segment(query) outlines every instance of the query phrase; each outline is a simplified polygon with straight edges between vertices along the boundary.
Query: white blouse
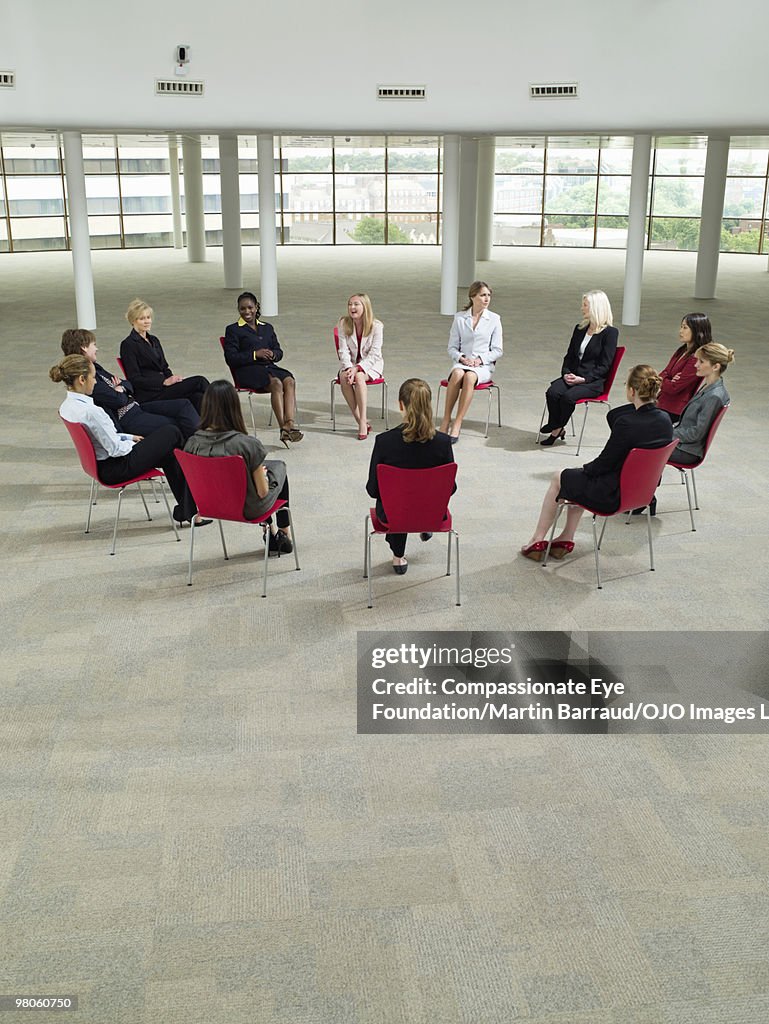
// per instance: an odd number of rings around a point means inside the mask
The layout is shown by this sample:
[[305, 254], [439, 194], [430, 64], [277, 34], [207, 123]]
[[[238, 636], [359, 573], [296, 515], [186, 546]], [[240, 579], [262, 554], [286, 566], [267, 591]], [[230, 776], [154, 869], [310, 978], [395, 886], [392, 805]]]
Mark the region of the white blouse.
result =
[[82, 424], [86, 429], [93, 443], [97, 461], [102, 461], [111, 457], [118, 457], [128, 454], [134, 446], [133, 435], [117, 432], [112, 420], [104, 410], [96, 406], [90, 396], [69, 390], [65, 399], [62, 403], [59, 410], [61, 417], [69, 422]]

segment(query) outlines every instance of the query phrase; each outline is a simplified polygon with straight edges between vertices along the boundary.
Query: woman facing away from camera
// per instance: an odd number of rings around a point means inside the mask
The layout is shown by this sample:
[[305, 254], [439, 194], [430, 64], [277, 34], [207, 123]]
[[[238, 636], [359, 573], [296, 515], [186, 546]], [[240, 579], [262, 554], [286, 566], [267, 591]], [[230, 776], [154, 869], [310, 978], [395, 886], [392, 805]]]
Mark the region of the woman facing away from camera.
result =
[[372, 430], [367, 418], [367, 381], [382, 378], [384, 374], [384, 364], [382, 355], [383, 323], [374, 317], [372, 305], [368, 295], [364, 293], [356, 293], [350, 297], [346, 316], [341, 317], [337, 325], [338, 346], [337, 353], [341, 366], [338, 377], [343, 395], [358, 425], [358, 440], [365, 440]]
[[579, 399], [599, 396], [603, 390], [617, 349], [618, 331], [613, 325], [613, 315], [607, 295], [601, 290], [592, 290], [582, 296], [582, 320], [575, 326], [570, 343], [562, 364], [561, 376], [552, 382], [546, 391], [547, 419], [538, 432], [549, 435], [540, 442], [542, 446], [551, 446], [565, 437], [565, 427], [574, 412], [576, 403]]
[[[408, 469], [425, 469], [454, 462], [450, 436], [436, 430], [433, 419], [431, 390], [425, 380], [410, 378], [403, 382], [399, 391], [399, 406], [403, 422], [397, 427], [377, 435], [371, 457], [368, 481], [366, 487], [367, 493], [376, 500], [376, 514], [381, 522], [387, 524], [387, 512], [380, 499], [377, 471], [378, 464]], [[406, 573], [408, 566], [405, 556], [407, 534], [387, 533], [386, 539], [392, 551], [392, 562], [394, 573], [401, 575]], [[419, 536], [424, 541], [429, 540], [432, 534], [424, 533]]]
[[668, 415], [657, 408], [656, 401], [661, 389], [661, 378], [650, 365], [637, 365], [630, 370], [626, 385], [628, 404], [614, 408], [606, 415], [611, 432], [603, 451], [591, 462], [580, 468], [565, 469], [554, 475], [544, 499], [535, 531], [528, 543], [521, 548], [521, 555], [539, 562], [547, 549], [547, 536], [556, 518], [559, 504], [569, 500], [580, 504], [568, 506], [565, 527], [551, 545], [551, 556], [560, 558], [573, 551], [575, 533], [584, 510], [581, 504], [607, 515], [618, 511], [620, 498], [620, 475], [626, 458], [633, 448], [659, 448], [669, 443], [673, 436], [673, 429]]
[[272, 325], [259, 320], [260, 303], [252, 292], [243, 292], [237, 299], [239, 320], [225, 328], [224, 356], [238, 386], [258, 392], [270, 394], [272, 408], [280, 430], [280, 439], [286, 447], [302, 440], [304, 435], [295, 425], [296, 404], [295, 391], [295, 380], [291, 372], [277, 364], [284, 356]]
[[[468, 292], [469, 301], [463, 310], [454, 315], [448, 346], [448, 353], [453, 362], [448, 378], [445, 406], [440, 431], [449, 434], [452, 444], [457, 443], [463, 422], [472, 401], [476, 385], [491, 382], [496, 362], [503, 353], [503, 336], [500, 316], [489, 309], [492, 293], [490, 286], [484, 281], [474, 281]], [[452, 424], [451, 417], [456, 404], [458, 409]]]
[[[94, 404], [92, 396], [96, 380], [96, 371], [93, 363], [83, 355], [69, 355], [49, 370], [49, 378], [55, 382], [64, 382], [67, 388], [67, 395], [58, 412], [66, 422], [82, 424], [89, 436], [94, 448], [99, 479], [107, 485], [121, 484], [154, 468], [162, 469], [178, 504], [173, 511], [174, 520], [181, 523], [190, 521], [197, 511], [173, 449], [183, 446], [184, 440], [180, 429], [174, 424], [163, 425], [153, 431], [148, 437], [118, 432], [107, 412]], [[212, 521], [196, 516], [196, 525], [207, 525]]]
[[696, 312], [684, 315], [679, 330], [679, 339], [681, 343], [672, 355], [666, 367], [661, 371], [662, 389], [657, 405], [669, 414], [673, 423], [677, 422], [685, 406], [700, 384], [700, 378], [696, 375], [695, 354], [699, 347], [712, 342], [712, 332], [710, 320], [705, 314]]
[[[224, 379], [210, 383], [203, 397], [200, 429], [185, 443], [185, 452], [206, 457], [241, 456], [245, 463], [247, 489], [243, 510], [244, 518], [253, 520], [261, 517], [280, 499], [289, 502], [289, 490], [285, 463], [278, 460], [266, 460], [266, 451], [261, 441], [247, 433], [243, 419], [239, 397], [233, 385]], [[288, 512], [282, 509], [277, 512], [277, 527], [269, 519], [270, 536], [269, 551], [288, 554], [294, 549], [291, 540]]]

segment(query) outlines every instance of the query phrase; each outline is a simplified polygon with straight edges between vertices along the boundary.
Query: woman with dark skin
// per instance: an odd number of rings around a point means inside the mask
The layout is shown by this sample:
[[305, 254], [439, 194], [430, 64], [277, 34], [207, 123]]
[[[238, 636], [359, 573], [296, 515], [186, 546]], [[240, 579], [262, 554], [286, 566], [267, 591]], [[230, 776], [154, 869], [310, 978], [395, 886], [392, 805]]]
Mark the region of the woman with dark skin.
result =
[[301, 441], [304, 435], [295, 425], [296, 400], [295, 395], [295, 379], [289, 371], [277, 364], [284, 356], [273, 327], [269, 324], [259, 320], [260, 307], [256, 296], [250, 292], [243, 292], [238, 298], [239, 321], [227, 326], [225, 332], [224, 355], [238, 386], [262, 393], [269, 393], [273, 411], [280, 429], [280, 440], [288, 447], [288, 441], [295, 443]]

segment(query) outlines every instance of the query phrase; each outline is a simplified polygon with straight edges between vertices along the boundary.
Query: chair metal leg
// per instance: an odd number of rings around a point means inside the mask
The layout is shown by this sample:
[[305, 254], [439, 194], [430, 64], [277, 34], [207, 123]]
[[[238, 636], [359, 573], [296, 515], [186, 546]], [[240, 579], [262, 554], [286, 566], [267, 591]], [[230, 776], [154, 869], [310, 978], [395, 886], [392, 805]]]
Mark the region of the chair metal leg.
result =
[[121, 507], [122, 499], [125, 488], [121, 487], [118, 493], [118, 499], [116, 513], [113, 530], [112, 545], [110, 555], [115, 556], [116, 540], [119, 518]]
[[544, 403], [539, 426], [539, 429], [535, 438], [535, 444], [539, 446], [539, 436], [542, 432], [541, 428], [544, 422], [547, 409], [547, 405], [546, 402]]
[[461, 606], [460, 585], [460, 563], [459, 540], [458, 533], [454, 531], [454, 535], [456, 551], [456, 605]]
[[367, 576], [368, 580], [368, 607], [369, 609], [373, 608], [373, 597], [371, 565], [371, 539], [372, 533], [367, 533], [367, 558], [368, 572]]
[[223, 551], [224, 559], [229, 561], [229, 556], [226, 547], [225, 539], [223, 529], [223, 524], [221, 520], [217, 521], [219, 522], [220, 535]]
[[548, 561], [557, 524], [561, 514], [565, 506], [565, 502], [560, 502], [550, 531], [548, 539], [547, 547], [543, 558], [540, 563], [542, 567], [546, 566]]
[[330, 408], [332, 425], [332, 429], [334, 432], [336, 427], [335, 414], [335, 387], [336, 381], [332, 379], [330, 387]]
[[608, 517], [604, 517], [600, 534], [598, 540], [598, 549], [600, 550], [603, 540], [604, 533], [606, 528], [606, 525], [608, 521]]
[[449, 576], [451, 575], [451, 548], [452, 532], [454, 531], [450, 531], [447, 535], [448, 544], [447, 545], [447, 564], [446, 575]]
[[150, 479], [150, 485], [152, 490], [154, 501], [159, 504], [160, 499], [158, 498], [154, 479]]
[[489, 387], [488, 392], [487, 417], [484, 437], [488, 439], [488, 434], [492, 401], [492, 393], [493, 389]]
[[263, 583], [262, 598], [266, 598], [267, 578], [269, 555], [269, 548], [270, 530], [268, 525], [264, 533], [263, 571]]
[[693, 507], [691, 489], [690, 490], [689, 474], [685, 472], [683, 474], [686, 487], [688, 504], [689, 509], [692, 532], [696, 532], [696, 528], [693, 513]]
[[694, 501], [694, 505], [695, 509], [699, 510], [698, 498], [697, 494], [695, 470], [693, 466], [690, 471], [693, 491]]
[[[592, 525], [594, 544], [594, 551], [597, 579], [597, 589], [602, 589], [602, 585], [600, 573], [600, 558], [599, 554], [600, 548], [600, 542], [596, 535], [596, 518], [593, 514], [592, 521]], [[604, 519], [604, 528], [606, 523]]]
[[363, 577], [364, 579], [368, 578], [369, 573], [368, 556], [368, 515], [364, 519], [364, 564]]
[[298, 556], [298, 549], [291, 511], [288, 506], [283, 506], [288, 515], [289, 519], [289, 527], [291, 531], [291, 536], [293, 549], [295, 560], [295, 565], [296, 571], [300, 571], [300, 566]]
[[584, 412], [582, 424], [576, 451], [575, 456], [579, 455], [581, 445], [584, 433], [589, 403], [585, 403], [584, 408]]
[[501, 430], [501, 389], [495, 385], [494, 389], [497, 395], [498, 413], [498, 426]]
[[195, 520], [193, 516], [191, 524], [189, 553], [188, 574], [188, 580], [187, 585], [192, 587], [193, 561], [194, 540], [195, 534]]
[[88, 511], [85, 532], [87, 535], [90, 531], [90, 527], [92, 508], [96, 503], [94, 499], [94, 493], [97, 483], [95, 479], [91, 479], [91, 485], [88, 506]]
[[[152, 521], [152, 519], [141, 487], [141, 483], [137, 482], [137, 488], [139, 492], [145, 511], [146, 515], [148, 521]], [[121, 493], [122, 495], [122, 488]]]
[[650, 558], [650, 571], [655, 571], [653, 547], [653, 542], [651, 526], [651, 519], [649, 506], [647, 506], [645, 511]]
[[440, 402], [441, 393], [443, 389], [439, 382], [436, 392], [436, 407], [435, 416], [436, 420], [439, 418]]
[[385, 430], [389, 429], [389, 402], [387, 381], [385, 381], [383, 385], [383, 393], [382, 397], [383, 403], [383, 416], [385, 424]]
[[256, 437], [257, 435], [255, 421], [255, 417], [253, 405], [253, 394], [250, 392], [248, 392], [248, 399], [252, 422], [253, 436]]
[[159, 479], [160, 488], [162, 497], [165, 504], [167, 513], [177, 542], [181, 542], [176, 522], [173, 518], [167, 496], [164, 484], [163, 479]]

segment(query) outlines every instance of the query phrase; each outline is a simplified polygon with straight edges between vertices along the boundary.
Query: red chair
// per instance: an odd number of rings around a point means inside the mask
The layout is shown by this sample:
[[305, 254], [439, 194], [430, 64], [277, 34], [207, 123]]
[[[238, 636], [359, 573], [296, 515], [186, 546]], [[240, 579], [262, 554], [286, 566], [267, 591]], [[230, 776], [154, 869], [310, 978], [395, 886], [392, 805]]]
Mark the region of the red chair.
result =
[[113, 530], [111, 555], [115, 555], [117, 531], [123, 494], [126, 487], [136, 484], [143, 503], [148, 522], [152, 519], [139, 483], [146, 480], [153, 482], [156, 478], [160, 481], [161, 491], [168, 515], [177, 541], [181, 540], [171, 513], [163, 483], [164, 473], [159, 469], [154, 469], [120, 484], [106, 484], [98, 478], [98, 465], [95, 452], [91, 438], [82, 424], [70, 422], [60, 416], [73, 441], [83, 470], [92, 479], [88, 505], [88, 512], [85, 533], [89, 534], [92, 508], [96, 502], [94, 497], [97, 484], [111, 490], [118, 490], [118, 500]]
[[125, 368], [122, 360], [120, 357], [116, 357], [116, 362], [118, 366], [123, 379], [127, 379]]
[[[230, 367], [230, 372], [233, 380], [233, 384], [237, 392], [241, 394], [247, 394], [248, 398], [252, 421], [253, 434], [256, 436], [255, 416], [252, 401], [254, 395], [269, 395], [271, 390], [267, 389], [257, 390], [239, 386], [235, 379], [234, 371]], [[272, 406], [270, 404], [270, 411], [268, 423], [268, 427], [272, 426], [273, 414]], [[225, 341], [225, 337], [220, 337], [220, 344], [224, 352]]]
[[[447, 569], [445, 575], [451, 575], [451, 540], [454, 536], [456, 553], [456, 605], [460, 606], [460, 566], [458, 533], [454, 530], [448, 505], [454, 486], [457, 469], [456, 462], [425, 469], [405, 469], [384, 465], [377, 466], [377, 477], [382, 504], [387, 511], [388, 519], [386, 525], [378, 519], [375, 508], [371, 508], [364, 522], [364, 578], [368, 579], [368, 607], [373, 608], [373, 598], [371, 576], [371, 537], [376, 534], [397, 533], [448, 533]], [[372, 528], [369, 533], [368, 527], [369, 517]]]
[[[488, 391], [488, 399], [487, 416], [484, 437], [488, 437], [490, 418], [492, 403], [492, 391], [496, 391], [497, 396], [498, 414], [498, 427], [501, 428], [501, 394], [500, 387], [493, 380], [483, 383], [477, 383], [473, 392], [484, 391]], [[436, 397], [436, 420], [440, 419], [439, 415], [440, 397], [443, 389], [448, 387], [448, 379], [442, 379], [439, 384]]]
[[[680, 464], [671, 459], [669, 465], [678, 470], [682, 477], [682, 483], [686, 484], [687, 495], [692, 531], [696, 532], [693, 510], [699, 509], [694, 470], [700, 466], [705, 459], [713, 439], [719, 426], [729, 407], [729, 403], [721, 408], [710, 425], [707, 435], [703, 454], [699, 461], [693, 464]], [[689, 485], [689, 472], [691, 475], [691, 479], [694, 496], [694, 505], [692, 505], [692, 496]]]
[[[607, 375], [603, 392], [598, 396], [582, 398], [576, 401], [575, 406], [584, 405], [584, 415], [575, 456], [579, 456], [589, 405], [594, 404], [606, 404], [611, 408], [609, 401], [609, 395], [621, 361], [627, 348], [618, 346], [611, 366]], [[547, 406], [545, 402], [540, 423], [540, 429], [544, 422]], [[572, 420], [572, 436], [576, 436]]]
[[[606, 513], [594, 510], [585, 505], [567, 501], [560, 503], [548, 540], [548, 546], [541, 564], [546, 566], [557, 524], [564, 507], [571, 505], [582, 508], [591, 513], [598, 589], [602, 589], [599, 559], [599, 552], [608, 518], [625, 513], [635, 508], [646, 506], [645, 510], [650, 557], [650, 571], [655, 571], [649, 504], [654, 494], [667, 461], [679, 441], [675, 440], [662, 447], [646, 449], [636, 447], [630, 451], [622, 467], [620, 478], [620, 505], [614, 513]], [[596, 536], [596, 519], [599, 515], [604, 520], [600, 535]]]
[[[384, 377], [365, 380], [367, 387], [382, 385], [381, 402], [381, 415], [385, 424], [385, 429], [389, 428], [388, 415], [388, 390], [387, 383]], [[330, 383], [330, 406], [332, 425], [332, 429], [334, 432], [336, 428], [335, 413], [335, 385], [339, 385], [339, 381], [338, 376], [333, 378]], [[339, 343], [338, 328], [334, 327], [334, 339], [337, 355], [339, 355]]]
[[[175, 448], [175, 453], [201, 516], [218, 520], [225, 561], [229, 559], [225, 542], [222, 521], [240, 522], [254, 525], [266, 523], [267, 519], [284, 507], [289, 516], [296, 570], [300, 570], [296, 540], [290, 508], [284, 500], [278, 499], [264, 515], [252, 520], [243, 516], [248, 471], [243, 457], [239, 455], [216, 457], [199, 456]], [[263, 583], [262, 598], [266, 597], [267, 577], [269, 554], [269, 529], [264, 531]], [[188, 587], [192, 585], [192, 578], [195, 523], [193, 518], [190, 541]]]

